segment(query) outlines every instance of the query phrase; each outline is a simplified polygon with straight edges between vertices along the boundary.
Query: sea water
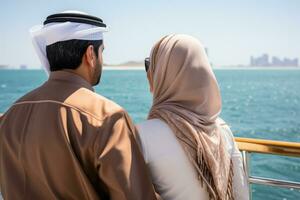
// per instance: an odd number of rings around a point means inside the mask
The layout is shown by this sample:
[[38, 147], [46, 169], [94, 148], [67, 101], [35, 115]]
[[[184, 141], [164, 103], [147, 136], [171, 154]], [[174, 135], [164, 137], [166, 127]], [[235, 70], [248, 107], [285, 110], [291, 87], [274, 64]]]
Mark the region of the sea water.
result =
[[[223, 106], [221, 116], [230, 126], [235, 136], [297, 142], [300, 142], [300, 69], [236, 69], [226, 70], [216, 69], [215, 73], [219, 83], [222, 95], [222, 102]], [[101, 82], [99, 86], [95, 87], [96, 92], [116, 102], [125, 108], [136, 123], [140, 122], [146, 119], [151, 104], [152, 98], [150, 94], [145, 72], [141, 70], [104, 70], [102, 76]], [[40, 70], [0, 70], [0, 113], [5, 112], [14, 101], [29, 91], [42, 84], [47, 78], [44, 72]], [[277, 156], [256, 154], [251, 156], [251, 175], [273, 178], [277, 178], [292, 181], [300, 181], [300, 159]], [[252, 188], [254, 200], [278, 199], [279, 200], [300, 199], [300, 190], [279, 189], [275, 187], [254, 185]]]

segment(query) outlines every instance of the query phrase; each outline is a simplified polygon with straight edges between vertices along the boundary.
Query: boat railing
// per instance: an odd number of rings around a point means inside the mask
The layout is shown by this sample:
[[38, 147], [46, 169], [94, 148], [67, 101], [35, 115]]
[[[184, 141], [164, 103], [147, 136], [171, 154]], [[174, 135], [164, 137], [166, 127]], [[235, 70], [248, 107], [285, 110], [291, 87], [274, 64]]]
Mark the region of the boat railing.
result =
[[296, 182], [284, 180], [275, 179], [255, 176], [251, 175], [250, 170], [250, 164], [251, 154], [255, 153], [264, 154], [269, 154], [285, 156], [292, 157], [300, 157], [300, 143], [290, 142], [286, 142], [270, 140], [256, 139], [235, 137], [235, 141], [237, 142], [239, 148], [242, 153], [243, 159], [243, 164], [247, 178], [249, 186], [249, 196], [252, 200], [252, 194], [251, 185], [254, 184], [273, 186], [277, 187], [293, 189], [300, 189], [300, 182]]

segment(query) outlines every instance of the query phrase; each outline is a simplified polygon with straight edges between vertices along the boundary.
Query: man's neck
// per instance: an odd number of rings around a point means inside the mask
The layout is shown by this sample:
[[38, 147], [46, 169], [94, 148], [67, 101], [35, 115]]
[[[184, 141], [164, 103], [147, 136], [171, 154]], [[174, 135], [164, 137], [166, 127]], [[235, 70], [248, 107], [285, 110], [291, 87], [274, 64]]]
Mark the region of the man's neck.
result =
[[75, 74], [75, 75], [79, 76], [87, 82], [92, 86], [91, 82], [90, 81], [87, 76], [86, 76], [78, 70], [65, 69], [61, 70], [63, 71]]

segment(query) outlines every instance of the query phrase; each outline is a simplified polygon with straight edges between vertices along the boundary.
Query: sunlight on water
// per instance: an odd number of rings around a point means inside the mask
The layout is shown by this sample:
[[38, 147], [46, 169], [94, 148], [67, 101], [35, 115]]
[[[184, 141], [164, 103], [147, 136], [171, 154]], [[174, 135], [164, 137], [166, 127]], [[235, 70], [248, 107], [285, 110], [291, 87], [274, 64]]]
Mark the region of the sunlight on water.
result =
[[[248, 137], [300, 142], [300, 70], [215, 70], [216, 76], [219, 82], [222, 95], [223, 103], [222, 117], [231, 127], [236, 136]], [[102, 80], [100, 85], [95, 88], [97, 92], [117, 102], [127, 110], [135, 122], [139, 122], [146, 119], [148, 111], [151, 105], [151, 97], [144, 71], [115, 71], [105, 70], [102, 76]], [[0, 113], [6, 111], [12, 103], [24, 94], [36, 87], [45, 81], [46, 77], [43, 71], [16, 71], [2, 70], [0, 73]], [[276, 156], [257, 155], [253, 155], [251, 170], [253, 175], [275, 178], [280, 178], [292, 181], [300, 181], [300, 160], [297, 158], [288, 158]], [[280, 189], [273, 187], [253, 185], [252, 189], [253, 193], [253, 199], [257, 200], [274, 199], [286, 200], [295, 199], [300, 199], [300, 191], [296, 190]]]

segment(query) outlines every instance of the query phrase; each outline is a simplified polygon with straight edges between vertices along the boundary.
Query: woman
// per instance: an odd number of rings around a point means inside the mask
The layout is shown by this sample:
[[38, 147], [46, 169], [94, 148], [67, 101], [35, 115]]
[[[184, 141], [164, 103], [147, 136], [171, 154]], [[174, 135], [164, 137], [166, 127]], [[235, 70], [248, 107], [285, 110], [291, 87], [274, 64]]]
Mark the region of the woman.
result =
[[240, 153], [237, 148], [230, 130], [226, 123], [218, 117], [221, 111], [221, 97], [217, 81], [211, 68], [202, 45], [197, 39], [186, 35], [170, 35], [161, 39], [152, 49], [148, 67], [146, 59], [147, 75], [153, 97], [153, 103], [147, 121], [137, 125], [139, 132], [144, 156], [152, 177], [153, 183], [163, 199], [168, 200], [191, 200], [208, 199], [221, 200], [234, 199], [239, 200], [248, 199], [248, 186], [245, 179]]

